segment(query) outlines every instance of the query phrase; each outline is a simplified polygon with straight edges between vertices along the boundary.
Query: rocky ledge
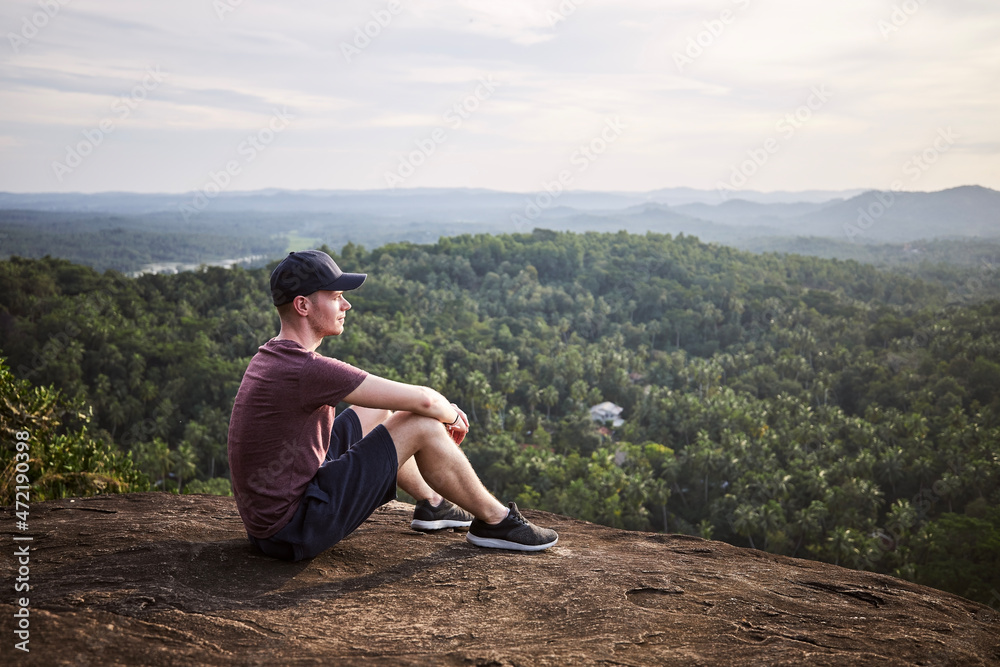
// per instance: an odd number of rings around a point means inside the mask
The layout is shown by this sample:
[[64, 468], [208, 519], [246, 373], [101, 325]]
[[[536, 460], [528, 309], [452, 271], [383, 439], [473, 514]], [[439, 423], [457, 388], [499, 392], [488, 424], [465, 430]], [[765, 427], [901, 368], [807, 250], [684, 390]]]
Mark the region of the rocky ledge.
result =
[[[151, 493], [53, 501], [30, 507], [30, 654], [12, 649], [12, 629], [18, 596], [7, 583], [0, 610], [6, 654], [22, 664], [123, 665], [335, 664], [454, 665], [1000, 665], [1000, 619], [994, 610], [960, 597], [886, 576], [784, 557], [686, 536], [621, 531], [542, 512], [524, 512], [530, 519], [560, 531], [560, 544], [544, 553], [526, 554], [480, 549], [466, 543], [462, 533], [421, 534], [408, 529], [412, 506], [395, 502], [379, 510], [356, 533], [312, 561], [293, 564], [260, 557], [247, 542], [232, 498]], [[4, 580], [11, 583], [18, 566], [9, 547], [3, 550]], [[15, 526], [13, 508], [3, 509], [3, 525]]]

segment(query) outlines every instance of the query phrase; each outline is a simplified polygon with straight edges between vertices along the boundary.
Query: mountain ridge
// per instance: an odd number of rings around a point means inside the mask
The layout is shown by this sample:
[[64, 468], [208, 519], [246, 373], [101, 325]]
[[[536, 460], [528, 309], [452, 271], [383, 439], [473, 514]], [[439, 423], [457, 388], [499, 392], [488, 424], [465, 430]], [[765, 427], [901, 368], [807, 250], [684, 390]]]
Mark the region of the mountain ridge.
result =
[[[249, 191], [225, 191], [210, 195], [213, 205], [238, 206], [254, 201], [253, 210], [258, 210], [260, 205], [277, 201], [297, 200], [303, 210], [322, 210], [321, 204], [337, 201], [339, 205], [362, 204], [373, 201], [423, 203], [437, 198], [436, 206], [441, 206], [441, 199], [467, 200], [481, 206], [488, 202], [495, 206], [518, 208], [539, 197], [552, 194], [543, 189], [536, 192], [510, 192], [477, 188], [414, 188], [363, 190], [290, 190], [269, 188]], [[168, 211], [191, 201], [198, 192], [168, 193], [103, 192], [99, 193], [14, 193], [0, 191], [0, 209], [55, 210], [102, 210], [108, 212], [147, 212]], [[645, 192], [589, 191], [585, 190], [555, 191], [553, 199], [560, 203], [574, 200], [578, 209], [622, 209], [647, 202], [663, 203], [671, 206], [694, 202], [717, 203], [721, 201], [716, 190], [699, 190], [691, 188], [664, 188]], [[865, 190], [855, 189], [839, 191], [766, 192], [744, 191], [737, 193], [744, 199], [766, 202], [783, 201], [825, 201], [857, 195]]]
[[[869, 256], [868, 246], [960, 238], [1000, 241], [1000, 192], [979, 186], [967, 186], [931, 193], [869, 191], [819, 202], [761, 202], [735, 198], [720, 202], [706, 190], [701, 202], [660, 196], [660, 200], [617, 193], [557, 192], [531, 195], [478, 190], [428, 190], [338, 193], [270, 191], [223, 193], [212, 199], [190, 195], [17, 195], [0, 193], [0, 236], [6, 256], [42, 257], [46, 254], [131, 273], [170, 263], [205, 264], [251, 255], [275, 260], [286, 252], [326, 244], [337, 250], [350, 242], [371, 248], [397, 242], [434, 243], [442, 237], [470, 234], [526, 233], [538, 228], [558, 231], [656, 233], [695, 236], [706, 242], [760, 250], [788, 248], [789, 237], [809, 237], [828, 241], [795, 246], [827, 256], [831, 251], [844, 258]], [[109, 242], [122, 246], [112, 254]]]

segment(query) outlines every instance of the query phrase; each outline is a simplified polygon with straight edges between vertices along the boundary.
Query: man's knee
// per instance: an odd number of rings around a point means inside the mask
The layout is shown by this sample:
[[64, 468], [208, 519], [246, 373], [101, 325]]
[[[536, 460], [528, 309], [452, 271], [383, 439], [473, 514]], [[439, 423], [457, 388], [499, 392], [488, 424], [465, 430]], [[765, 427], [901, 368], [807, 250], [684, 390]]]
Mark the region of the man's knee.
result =
[[432, 418], [408, 412], [396, 412], [384, 423], [395, 439], [397, 432], [403, 438], [436, 436], [444, 433], [444, 424]]
[[396, 446], [400, 463], [425, 447], [447, 436], [444, 425], [440, 422], [432, 418], [407, 412], [395, 412], [384, 423]]

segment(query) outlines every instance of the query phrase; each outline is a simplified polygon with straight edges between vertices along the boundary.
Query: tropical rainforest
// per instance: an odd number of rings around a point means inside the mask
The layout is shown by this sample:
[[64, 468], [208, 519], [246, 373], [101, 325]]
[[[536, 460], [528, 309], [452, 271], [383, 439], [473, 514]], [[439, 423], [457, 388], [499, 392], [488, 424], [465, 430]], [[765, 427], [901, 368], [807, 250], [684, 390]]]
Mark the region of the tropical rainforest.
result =
[[[972, 267], [960, 272], [937, 263], [895, 272], [856, 262], [774, 253], [754, 254], [681, 236], [534, 231], [526, 234], [457, 236], [428, 245], [396, 243], [369, 250], [350, 243], [332, 254], [344, 269], [371, 275], [353, 297], [344, 335], [324, 342], [319, 351], [392, 379], [433, 386], [468, 411], [473, 429], [463, 446], [488, 487], [504, 500], [625, 529], [687, 533], [778, 553], [893, 574], [997, 606], [1000, 600], [1000, 302], [991, 269]], [[258, 346], [277, 332], [277, 318], [267, 294], [268, 269], [218, 268], [133, 278], [60, 260], [11, 258], [0, 265], [0, 414], [4, 475], [1, 502], [12, 505], [15, 472], [31, 479], [33, 499], [145, 489], [187, 493], [229, 493], [226, 446], [228, 417], [243, 371]], [[594, 420], [590, 408], [605, 401], [620, 406], [622, 423]], [[14, 458], [19, 435], [30, 438], [30, 461]]]

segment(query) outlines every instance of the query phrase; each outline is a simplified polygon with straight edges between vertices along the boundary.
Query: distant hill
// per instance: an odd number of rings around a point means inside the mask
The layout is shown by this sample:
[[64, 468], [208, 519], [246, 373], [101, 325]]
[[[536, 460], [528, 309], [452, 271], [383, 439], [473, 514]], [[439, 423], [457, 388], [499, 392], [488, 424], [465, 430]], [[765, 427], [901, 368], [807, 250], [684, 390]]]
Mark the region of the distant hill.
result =
[[[451, 218], [489, 211], [504, 217], [525, 207], [527, 203], [538, 200], [545, 201], [545, 195], [464, 188], [416, 188], [412, 189], [354, 191], [348, 190], [304, 190], [296, 191], [273, 189], [250, 191], [223, 192], [212, 198], [206, 208], [215, 211], [339, 212], [360, 211], [380, 215], [407, 215], [433, 213], [435, 218]], [[176, 194], [111, 192], [92, 194], [70, 193], [0, 193], [0, 209], [60, 211], [79, 211], [140, 214], [176, 211], [195, 197], [193, 192]], [[716, 190], [698, 190], [690, 188], [665, 188], [653, 191], [636, 193], [620, 192], [571, 191], [560, 193], [542, 208], [561, 206], [583, 211], [620, 210], [650, 202], [673, 206], [695, 203], [710, 205], [721, 203]], [[739, 192], [742, 200], [765, 203], [827, 202], [860, 194], [862, 190], [764, 193], [752, 191]]]
[[717, 205], [695, 203], [679, 206], [674, 209], [691, 217], [722, 223], [738, 225], [761, 224], [778, 224], [789, 219], [815, 212], [842, 200], [835, 200], [817, 203], [811, 202], [779, 203], [768, 204], [738, 199], [733, 199]]
[[163, 262], [207, 262], [254, 255], [279, 256], [287, 250], [324, 244], [337, 249], [350, 242], [370, 247], [401, 241], [433, 243], [441, 237], [467, 233], [529, 232], [534, 228], [581, 232], [655, 232], [696, 236], [703, 240], [761, 251], [816, 247], [816, 242], [789, 241], [798, 238], [823, 239], [821, 256], [859, 259], [870, 254], [857, 248], [873, 244], [904, 244], [933, 239], [1000, 239], [1000, 192], [979, 186], [966, 186], [937, 192], [813, 191], [794, 193], [739, 193], [741, 198], [721, 201], [716, 191], [673, 188], [640, 193], [603, 192], [515, 193], [478, 189], [415, 189], [359, 191], [284, 191], [224, 192], [210, 199], [193, 193], [177, 194], [102, 193], [98, 194], [0, 194], [0, 258], [15, 255], [35, 257], [51, 254], [100, 268], [134, 271]]
[[544, 215], [541, 221], [554, 224], [554, 228], [579, 230], [584, 221], [595, 230], [609, 231], [617, 228], [637, 232], [647, 229], [651, 231], [690, 234], [707, 241], [738, 245], [742, 240], [755, 238], [759, 249], [769, 249], [766, 239], [800, 237], [823, 238], [855, 244], [910, 243], [921, 240], [970, 238], [1000, 240], [1000, 192], [978, 186], [967, 186], [931, 193], [887, 192], [871, 191], [845, 199], [834, 199], [824, 203], [806, 202], [762, 203], [736, 199], [717, 204], [691, 203], [671, 207], [661, 204], [649, 203], [619, 211], [592, 212], [585, 218], [560, 217], [560, 221], [553, 221], [552, 216]]
[[921, 239], [968, 237], [1000, 237], [1000, 192], [978, 186], [966, 186], [933, 193], [885, 192], [872, 191], [789, 220], [786, 229], [797, 234], [804, 232], [811, 235], [847, 238], [851, 237], [874, 241], [903, 242]]

